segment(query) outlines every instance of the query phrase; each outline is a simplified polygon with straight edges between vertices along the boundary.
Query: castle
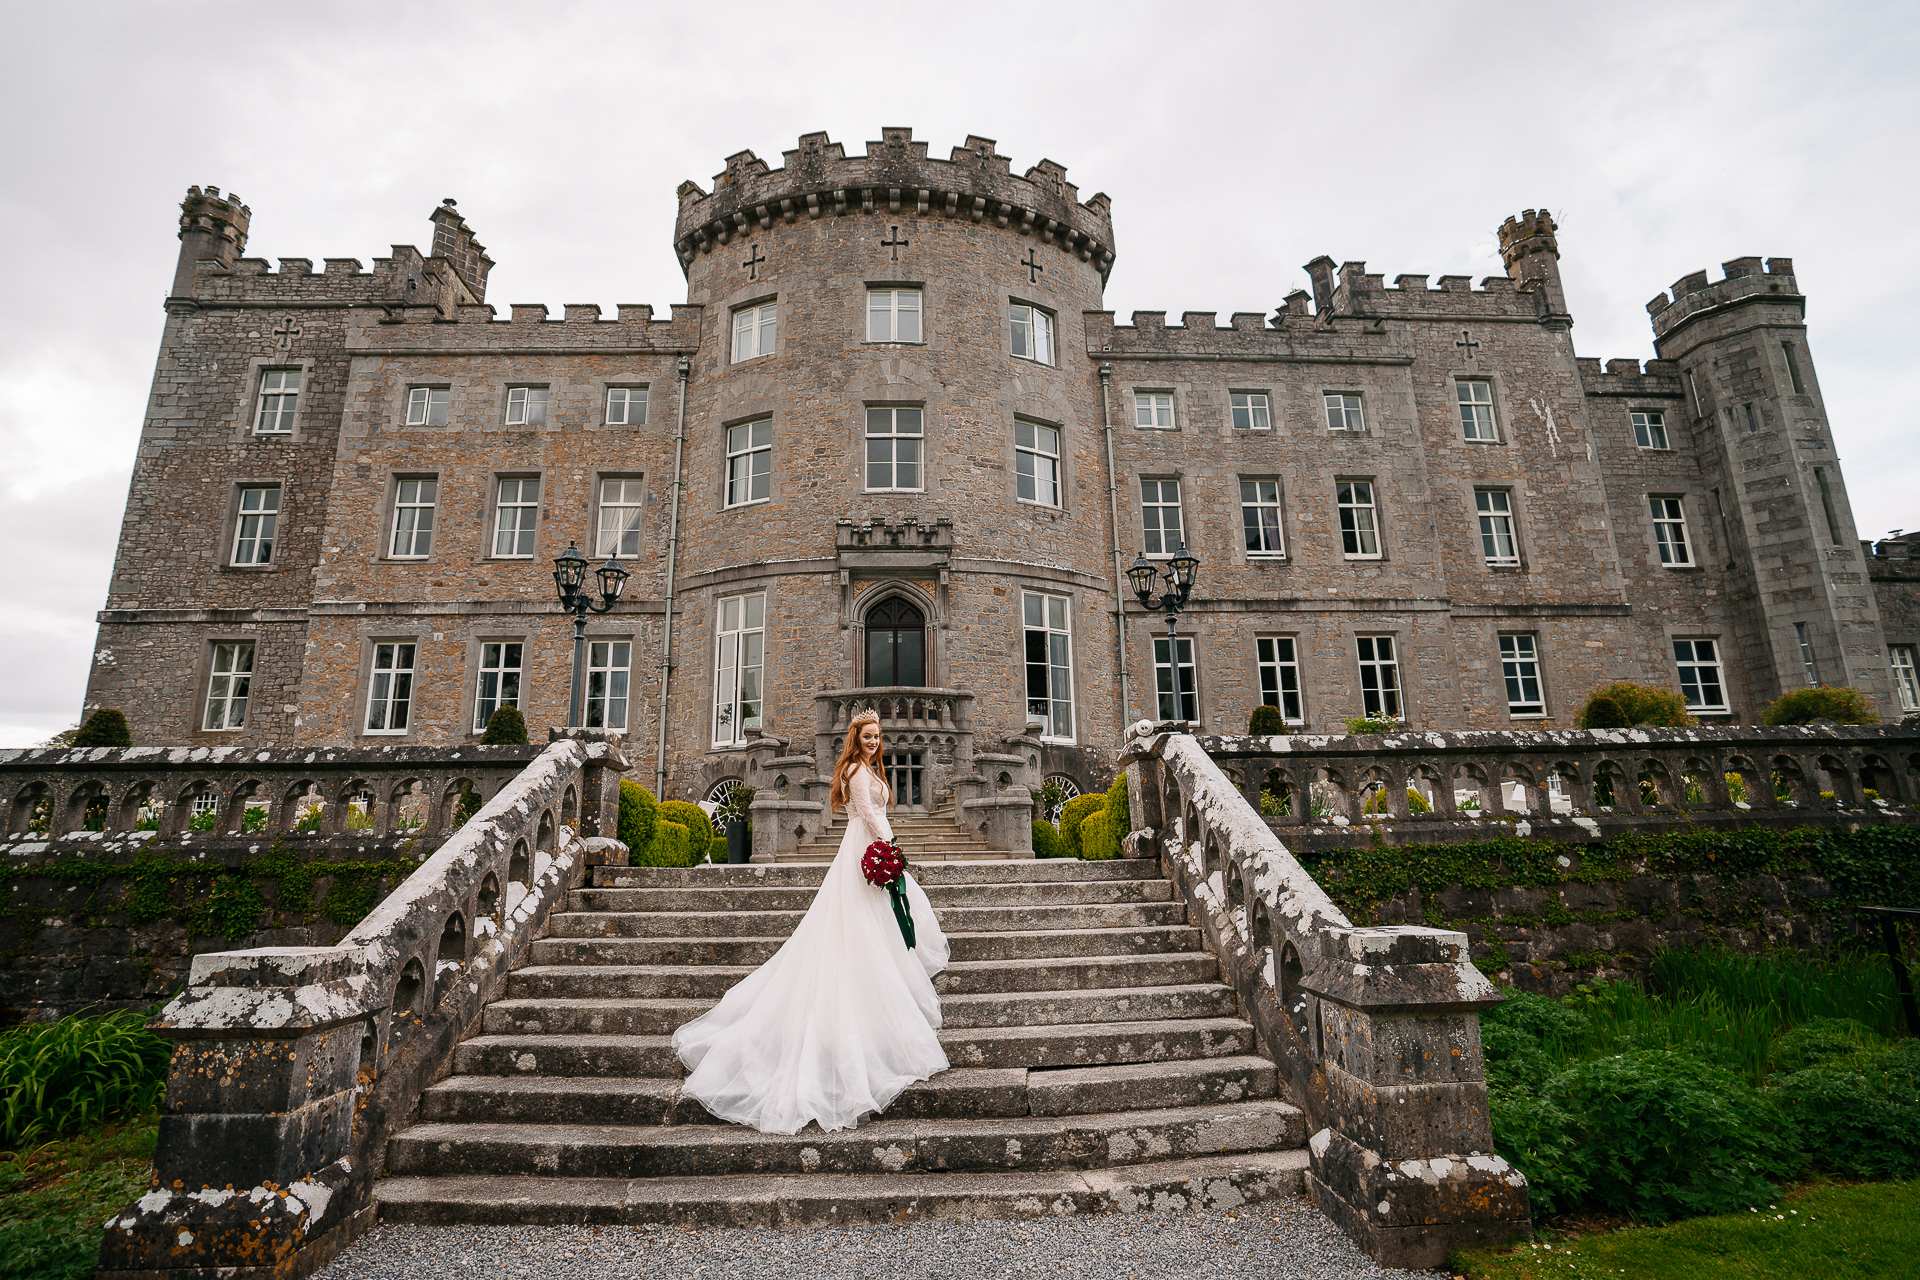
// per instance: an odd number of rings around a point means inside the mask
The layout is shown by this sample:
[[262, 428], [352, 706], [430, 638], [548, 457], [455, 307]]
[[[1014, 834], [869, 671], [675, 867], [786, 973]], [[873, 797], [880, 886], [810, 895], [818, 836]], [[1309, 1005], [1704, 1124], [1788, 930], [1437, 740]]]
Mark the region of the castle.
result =
[[[1500, 228], [1505, 277], [1380, 275], [1321, 256], [1275, 315], [1137, 312], [1123, 325], [1101, 303], [1117, 249], [1106, 195], [1084, 199], [1051, 160], [1016, 175], [989, 139], [970, 137], [942, 161], [903, 128], [887, 128], [860, 158], [811, 133], [775, 169], [743, 150], [707, 188], [683, 182], [674, 236], [689, 294], [664, 320], [648, 308], [488, 306], [489, 257], [450, 199], [434, 210], [431, 252], [401, 245], [374, 263], [245, 258], [250, 212], [233, 194], [193, 187], [182, 206], [180, 258], [85, 703], [123, 708], [139, 744], [321, 746], [470, 743], [498, 705], [518, 704], [534, 726], [566, 723], [573, 641], [550, 574], [568, 544], [632, 574], [616, 607], [589, 620], [583, 723], [619, 730], [661, 794], [700, 799], [741, 780], [787, 796], [860, 704], [883, 707], [902, 801], [1028, 809], [1015, 775], [1101, 785], [1125, 723], [1148, 716], [1238, 733], [1262, 702], [1305, 731], [1333, 731], [1358, 714], [1403, 717], [1411, 728], [1567, 727], [1588, 690], [1621, 677], [1679, 689], [1702, 721], [1748, 722], [1782, 690], [1813, 682], [1860, 686], [1890, 719], [1915, 706], [1920, 587], [1856, 536], [1788, 258], [1741, 258], [1685, 278], [1649, 303], [1658, 359], [1597, 361], [1574, 355], [1553, 218], [1529, 209]], [[1125, 580], [1137, 556], [1160, 569], [1184, 545], [1201, 563], [1174, 641]]]

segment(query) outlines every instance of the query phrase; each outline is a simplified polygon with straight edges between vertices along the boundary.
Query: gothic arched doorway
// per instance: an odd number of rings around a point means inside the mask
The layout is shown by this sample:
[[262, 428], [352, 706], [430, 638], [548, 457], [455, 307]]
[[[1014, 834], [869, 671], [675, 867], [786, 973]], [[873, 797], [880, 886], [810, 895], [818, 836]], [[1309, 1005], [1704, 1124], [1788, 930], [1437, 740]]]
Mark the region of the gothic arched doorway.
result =
[[867, 612], [865, 623], [865, 685], [869, 687], [926, 686], [925, 621], [920, 610], [903, 598], [893, 595]]

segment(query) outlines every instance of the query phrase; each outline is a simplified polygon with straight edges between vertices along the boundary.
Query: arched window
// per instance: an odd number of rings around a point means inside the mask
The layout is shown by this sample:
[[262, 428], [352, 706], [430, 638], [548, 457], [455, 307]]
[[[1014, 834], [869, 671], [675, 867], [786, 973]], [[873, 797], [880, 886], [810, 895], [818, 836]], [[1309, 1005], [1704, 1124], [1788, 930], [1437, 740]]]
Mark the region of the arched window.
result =
[[923, 613], [906, 600], [894, 595], [873, 607], [866, 615], [866, 686], [926, 686], [925, 627]]

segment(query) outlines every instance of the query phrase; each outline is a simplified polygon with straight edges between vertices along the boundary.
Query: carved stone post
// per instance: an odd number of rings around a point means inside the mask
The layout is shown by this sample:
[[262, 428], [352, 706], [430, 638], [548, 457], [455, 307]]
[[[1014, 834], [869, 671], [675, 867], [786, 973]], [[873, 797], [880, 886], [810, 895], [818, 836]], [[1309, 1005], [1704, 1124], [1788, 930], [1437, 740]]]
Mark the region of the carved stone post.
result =
[[1383, 1265], [1412, 1268], [1442, 1266], [1450, 1249], [1501, 1240], [1529, 1229], [1529, 1196], [1525, 1178], [1493, 1152], [1477, 1013], [1502, 999], [1489, 981], [1472, 966], [1465, 934], [1420, 926], [1335, 930], [1320, 964], [1300, 985], [1320, 999], [1317, 1029], [1328, 1092], [1327, 1126], [1311, 1138], [1308, 1184], [1315, 1204]]

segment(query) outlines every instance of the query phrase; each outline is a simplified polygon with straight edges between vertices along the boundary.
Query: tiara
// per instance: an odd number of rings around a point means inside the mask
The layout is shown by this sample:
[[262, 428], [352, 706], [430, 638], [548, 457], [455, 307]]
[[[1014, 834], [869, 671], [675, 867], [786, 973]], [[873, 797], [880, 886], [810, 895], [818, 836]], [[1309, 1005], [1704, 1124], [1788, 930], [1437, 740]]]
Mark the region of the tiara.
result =
[[854, 716], [850, 722], [850, 728], [867, 722], [879, 723], [880, 718], [876, 710], [870, 708], [860, 712]]

